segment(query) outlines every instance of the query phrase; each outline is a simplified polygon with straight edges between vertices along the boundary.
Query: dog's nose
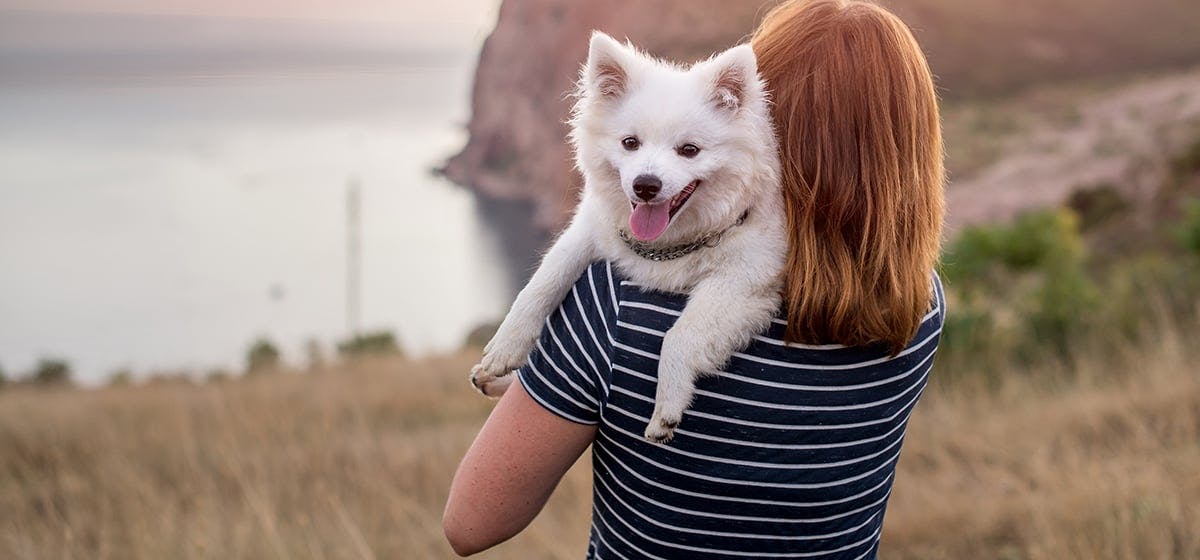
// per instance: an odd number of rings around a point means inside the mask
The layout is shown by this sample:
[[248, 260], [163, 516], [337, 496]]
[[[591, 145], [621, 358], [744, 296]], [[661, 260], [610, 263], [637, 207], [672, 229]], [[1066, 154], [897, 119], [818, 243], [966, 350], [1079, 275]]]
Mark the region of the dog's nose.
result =
[[659, 192], [662, 186], [662, 182], [657, 176], [651, 175], [638, 175], [633, 182], [633, 189], [637, 197], [645, 201], [652, 200]]

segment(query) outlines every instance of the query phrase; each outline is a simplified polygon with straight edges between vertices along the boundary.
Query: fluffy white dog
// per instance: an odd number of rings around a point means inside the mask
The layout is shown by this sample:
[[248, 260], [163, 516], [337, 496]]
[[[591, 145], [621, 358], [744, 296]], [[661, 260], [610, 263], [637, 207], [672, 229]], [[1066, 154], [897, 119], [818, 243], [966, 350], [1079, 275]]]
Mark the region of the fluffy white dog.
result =
[[644, 436], [655, 443], [669, 441], [693, 397], [696, 377], [720, 371], [730, 357], [769, 325], [780, 305], [781, 276], [787, 245], [777, 150], [764, 87], [758, 76], [753, 49], [743, 44], [686, 68], [654, 59], [597, 31], [591, 36], [589, 57], [581, 74], [570, 136], [584, 181], [583, 195], [569, 226], [561, 233], [485, 349], [482, 361], [472, 369], [472, 382], [488, 396], [498, 396], [511, 384], [510, 372], [524, 364], [545, 322], [590, 263], [607, 259], [628, 279], [648, 289], [689, 294], [685, 310], [664, 337], [657, 374], [656, 406]]

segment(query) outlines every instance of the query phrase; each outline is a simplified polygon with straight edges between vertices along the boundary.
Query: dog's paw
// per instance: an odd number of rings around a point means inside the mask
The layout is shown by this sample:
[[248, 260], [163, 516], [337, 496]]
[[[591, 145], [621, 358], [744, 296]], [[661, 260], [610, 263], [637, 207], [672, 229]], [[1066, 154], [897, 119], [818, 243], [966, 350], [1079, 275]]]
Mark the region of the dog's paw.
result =
[[503, 394], [512, 383], [511, 373], [521, 366], [524, 360], [512, 354], [501, 352], [493, 352], [484, 355], [480, 363], [472, 367], [470, 379], [473, 385], [484, 395], [495, 398]]
[[680, 421], [679, 416], [665, 416], [657, 410], [652, 417], [644, 433], [644, 437], [652, 443], [663, 444], [670, 442], [673, 438]]
[[514, 377], [511, 373], [500, 376], [496, 376], [489, 373], [485, 369], [480, 363], [472, 367], [470, 378], [472, 385], [481, 393], [490, 398], [498, 398], [502, 396], [512, 384]]

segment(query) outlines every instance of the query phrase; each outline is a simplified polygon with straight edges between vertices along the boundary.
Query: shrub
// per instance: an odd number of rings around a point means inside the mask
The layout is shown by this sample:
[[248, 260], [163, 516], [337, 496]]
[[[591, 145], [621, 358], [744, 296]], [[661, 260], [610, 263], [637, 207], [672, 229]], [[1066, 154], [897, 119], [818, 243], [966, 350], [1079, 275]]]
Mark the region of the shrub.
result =
[[217, 384], [227, 382], [232, 378], [231, 374], [224, 370], [220, 369], [212, 369], [205, 376], [205, 382], [209, 384]]
[[1021, 215], [1011, 225], [971, 227], [964, 231], [945, 253], [941, 269], [945, 280], [972, 297], [980, 289], [995, 289], [1004, 285], [1011, 275], [1040, 269], [1063, 260], [1080, 263], [1084, 257], [1083, 241], [1079, 231], [1078, 216], [1068, 208], [1032, 212]]
[[491, 339], [497, 331], [499, 325], [496, 323], [484, 323], [471, 330], [467, 335], [464, 341], [464, 348], [471, 349], [482, 349]]
[[1072, 341], [1086, 333], [1092, 324], [1099, 299], [1097, 288], [1085, 271], [1081, 262], [1054, 262], [1044, 273], [1041, 284], [1034, 294], [1030, 306], [1025, 312], [1028, 340], [1031, 350], [1042, 348], [1051, 350], [1064, 359], [1069, 356]]
[[1072, 340], [1087, 330], [1099, 300], [1098, 292], [1085, 267], [1086, 255], [1077, 215], [1068, 208], [1032, 212], [1021, 216], [1009, 225], [972, 227], [965, 231], [947, 251], [942, 270], [948, 288], [955, 296], [943, 335], [943, 347], [952, 362], [982, 366], [993, 360], [1024, 359], [1046, 351], [1066, 358]]
[[1103, 183], [1092, 187], [1075, 190], [1068, 199], [1067, 205], [1078, 214], [1080, 221], [1080, 230], [1087, 231], [1113, 218], [1129, 211], [1131, 205], [1113, 184]]
[[357, 335], [347, 340], [337, 343], [338, 354], [343, 358], [352, 359], [370, 356], [401, 355], [401, 350], [393, 333], [389, 331], [377, 331]]
[[281, 359], [279, 350], [270, 340], [264, 337], [256, 340], [249, 348], [246, 355], [246, 372], [249, 374], [260, 373], [278, 370], [281, 365]]
[[309, 371], [318, 371], [326, 368], [326, 361], [324, 349], [319, 340], [314, 338], [308, 340], [305, 345], [305, 351], [307, 362], [307, 367]]
[[1200, 199], [1192, 199], [1186, 204], [1183, 217], [1176, 228], [1176, 236], [1179, 243], [1182, 248], [1189, 253], [1195, 256], [1200, 256]]
[[70, 385], [72, 382], [72, 371], [69, 363], [64, 360], [45, 358], [40, 360], [30, 379], [35, 383], [41, 385]]
[[122, 368], [111, 373], [107, 383], [109, 387], [123, 387], [132, 385], [133, 381], [132, 372], [126, 368]]

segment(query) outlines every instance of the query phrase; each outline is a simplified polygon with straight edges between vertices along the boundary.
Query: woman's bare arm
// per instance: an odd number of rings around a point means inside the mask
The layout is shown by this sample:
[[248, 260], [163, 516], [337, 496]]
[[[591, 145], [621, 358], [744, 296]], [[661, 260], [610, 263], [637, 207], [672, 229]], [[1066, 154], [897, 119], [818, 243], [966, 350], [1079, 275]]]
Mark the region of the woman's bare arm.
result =
[[594, 438], [597, 427], [568, 421], [549, 412], [531, 398], [517, 380], [498, 403], [463, 459], [454, 477], [443, 517], [444, 534], [457, 554], [466, 556], [485, 550], [510, 538], [526, 527], [540, 511], [561, 478]]

